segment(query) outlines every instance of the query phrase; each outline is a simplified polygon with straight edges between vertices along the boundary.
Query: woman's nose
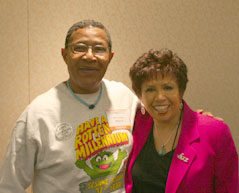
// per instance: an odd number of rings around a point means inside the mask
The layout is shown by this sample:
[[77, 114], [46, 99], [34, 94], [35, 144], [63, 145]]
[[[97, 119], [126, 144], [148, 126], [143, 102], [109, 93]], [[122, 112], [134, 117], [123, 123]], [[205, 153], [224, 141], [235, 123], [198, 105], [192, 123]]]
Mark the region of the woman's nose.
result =
[[157, 96], [156, 96], [158, 100], [162, 100], [165, 99], [165, 94], [162, 92], [157, 92]]

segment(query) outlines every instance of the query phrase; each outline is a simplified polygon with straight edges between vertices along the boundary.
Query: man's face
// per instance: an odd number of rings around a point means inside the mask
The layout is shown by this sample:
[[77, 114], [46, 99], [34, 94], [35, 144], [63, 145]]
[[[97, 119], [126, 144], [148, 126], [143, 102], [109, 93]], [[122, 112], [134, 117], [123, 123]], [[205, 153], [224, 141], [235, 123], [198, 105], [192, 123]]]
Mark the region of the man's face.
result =
[[113, 53], [110, 53], [108, 45], [108, 40], [106, 32], [102, 29], [95, 27], [87, 27], [85, 28], [79, 29], [73, 32], [69, 40], [68, 48], [62, 49], [62, 55], [67, 65], [70, 78], [70, 85], [74, 92], [79, 93], [92, 93], [97, 92], [100, 86], [100, 83], [102, 79], [113, 56]]

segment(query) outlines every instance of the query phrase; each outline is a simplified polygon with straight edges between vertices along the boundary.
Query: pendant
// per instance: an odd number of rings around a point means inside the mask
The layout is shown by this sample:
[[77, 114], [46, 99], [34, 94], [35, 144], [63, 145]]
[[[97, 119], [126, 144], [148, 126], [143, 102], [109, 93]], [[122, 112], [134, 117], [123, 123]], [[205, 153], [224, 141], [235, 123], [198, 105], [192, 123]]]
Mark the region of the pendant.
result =
[[94, 104], [89, 104], [82, 99], [74, 93], [69, 84], [69, 80], [67, 80], [67, 87], [73, 96], [81, 103], [89, 108], [90, 110], [95, 108], [95, 105], [97, 105], [100, 99], [101, 99], [102, 93], [102, 84], [100, 84], [100, 91], [98, 97], [94, 103]]
[[165, 150], [164, 146], [160, 148], [158, 152], [159, 155], [161, 156], [165, 155], [166, 150]]
[[90, 104], [92, 105], [89, 105], [89, 109], [94, 109], [95, 105], [94, 104]]

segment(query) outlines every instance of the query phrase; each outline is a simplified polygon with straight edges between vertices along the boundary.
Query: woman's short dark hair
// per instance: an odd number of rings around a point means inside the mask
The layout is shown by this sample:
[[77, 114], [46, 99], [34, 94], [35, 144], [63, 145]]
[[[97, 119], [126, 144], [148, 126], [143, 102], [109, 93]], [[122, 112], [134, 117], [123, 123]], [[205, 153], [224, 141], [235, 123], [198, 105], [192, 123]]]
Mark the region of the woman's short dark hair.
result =
[[130, 69], [130, 73], [129, 73], [132, 83], [132, 87], [137, 96], [141, 97], [141, 88], [144, 81], [154, 79], [160, 74], [164, 77], [165, 75], [172, 74], [175, 76], [181, 95], [183, 95], [184, 91], [185, 91], [188, 80], [187, 75], [187, 68], [183, 60], [170, 50], [166, 48], [163, 49], [158, 51], [158, 50], [151, 49], [146, 53], [139, 57]]
[[96, 27], [104, 30], [105, 31], [108, 38], [108, 44], [109, 50], [111, 53], [112, 47], [112, 43], [110, 34], [106, 27], [101, 23], [97, 21], [93, 20], [84, 20], [80, 21], [72, 25], [68, 31], [66, 36], [65, 43], [65, 48], [69, 47], [68, 46], [69, 40], [73, 32], [79, 29], [85, 28], [88, 27]]

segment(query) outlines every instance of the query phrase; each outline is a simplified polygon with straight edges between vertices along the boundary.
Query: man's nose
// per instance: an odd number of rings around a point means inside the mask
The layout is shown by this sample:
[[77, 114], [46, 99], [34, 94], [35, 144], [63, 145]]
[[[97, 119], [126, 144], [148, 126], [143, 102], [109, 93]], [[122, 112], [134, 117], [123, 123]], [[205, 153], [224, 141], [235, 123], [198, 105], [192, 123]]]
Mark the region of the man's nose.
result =
[[88, 47], [87, 52], [86, 50], [85, 57], [87, 59], [91, 59], [89, 60], [95, 59], [94, 53], [92, 47]]

